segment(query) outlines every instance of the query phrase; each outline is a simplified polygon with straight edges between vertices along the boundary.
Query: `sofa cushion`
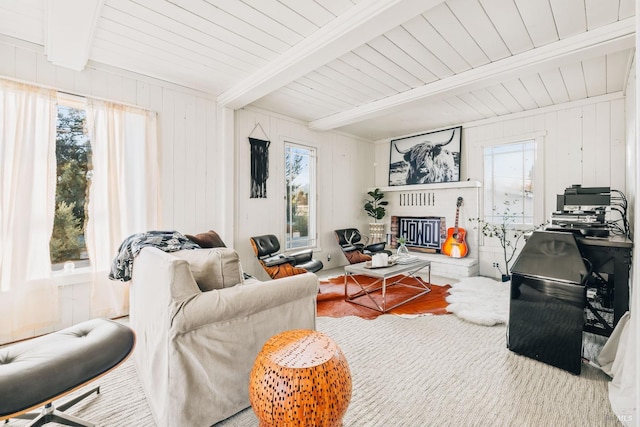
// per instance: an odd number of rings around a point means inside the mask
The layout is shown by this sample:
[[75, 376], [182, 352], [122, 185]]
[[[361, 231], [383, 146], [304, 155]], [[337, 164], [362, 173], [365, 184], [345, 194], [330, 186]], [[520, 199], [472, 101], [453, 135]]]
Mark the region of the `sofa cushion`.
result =
[[202, 248], [208, 248], [227, 247], [223, 241], [218, 234], [218, 233], [212, 230], [208, 230], [210, 231], [193, 235], [186, 234], [185, 237], [197, 244]]
[[210, 249], [197, 249], [176, 251], [171, 254], [177, 257], [186, 260], [189, 264], [193, 276], [201, 291], [205, 292], [215, 289], [220, 289], [232, 287], [243, 282], [243, 276], [238, 255], [235, 250], [227, 248], [212, 248]]

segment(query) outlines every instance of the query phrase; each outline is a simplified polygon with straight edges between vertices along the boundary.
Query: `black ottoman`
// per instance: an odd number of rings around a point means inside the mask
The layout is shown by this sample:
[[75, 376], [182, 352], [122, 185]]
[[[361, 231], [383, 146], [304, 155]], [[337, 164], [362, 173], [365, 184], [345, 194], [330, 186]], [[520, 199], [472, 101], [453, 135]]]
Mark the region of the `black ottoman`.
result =
[[[70, 425], [94, 426], [92, 424], [61, 412], [94, 392], [99, 393], [99, 386], [55, 409], [51, 401], [83, 386], [115, 368], [131, 354], [135, 344], [135, 336], [132, 330], [124, 325], [107, 319], [93, 319], [59, 331], [0, 349], [0, 420], [15, 418], [35, 419], [31, 425], [37, 426], [52, 422]], [[44, 405], [40, 413], [24, 413]]]

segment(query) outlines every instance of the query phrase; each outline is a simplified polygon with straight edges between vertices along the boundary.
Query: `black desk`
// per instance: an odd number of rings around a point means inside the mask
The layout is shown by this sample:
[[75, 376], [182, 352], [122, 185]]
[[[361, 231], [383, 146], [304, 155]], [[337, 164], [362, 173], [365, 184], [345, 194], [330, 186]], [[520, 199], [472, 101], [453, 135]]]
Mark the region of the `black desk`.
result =
[[608, 336], [621, 317], [629, 308], [629, 272], [631, 261], [631, 253], [633, 246], [632, 241], [620, 236], [611, 236], [606, 238], [588, 237], [576, 235], [576, 240], [583, 256], [592, 264], [593, 274], [602, 282], [606, 282], [608, 288], [613, 289], [613, 323], [609, 323], [608, 327], [595, 326], [587, 324], [584, 329], [585, 331]]

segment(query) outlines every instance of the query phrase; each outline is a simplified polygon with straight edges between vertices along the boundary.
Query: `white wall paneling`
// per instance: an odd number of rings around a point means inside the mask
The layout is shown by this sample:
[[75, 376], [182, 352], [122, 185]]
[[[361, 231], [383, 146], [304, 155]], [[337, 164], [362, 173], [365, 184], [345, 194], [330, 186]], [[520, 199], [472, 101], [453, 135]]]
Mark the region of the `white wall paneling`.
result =
[[[618, 130], [618, 136], [625, 141], [624, 150], [627, 154], [626, 161], [626, 168], [618, 173], [625, 173], [627, 181], [627, 195], [629, 206], [629, 216], [630, 226], [633, 234], [635, 227], [635, 212], [639, 210], [635, 206], [635, 201], [638, 200], [638, 189], [640, 178], [638, 171], [638, 158], [640, 154], [638, 147], [638, 135], [637, 131], [638, 121], [637, 115], [639, 98], [637, 92], [637, 80], [635, 76], [636, 63], [634, 60], [633, 69], [628, 82], [628, 86], [626, 92], [628, 95], [625, 101], [625, 106], [619, 105], [612, 109], [612, 116], [615, 114], [625, 114], [627, 119], [625, 131]], [[614, 148], [621, 151], [624, 149], [618, 143]], [[634, 255], [635, 265], [637, 265], [637, 259]]]
[[[236, 201], [235, 248], [239, 252], [243, 268], [249, 273], [263, 279], [269, 278], [256, 260], [249, 240], [252, 235], [276, 234], [283, 245], [285, 227], [284, 156], [284, 140], [316, 147], [318, 156], [317, 179], [318, 246], [314, 252], [314, 257], [322, 260], [327, 270], [347, 263], [336, 241], [333, 230], [352, 226], [363, 229], [369, 221], [362, 208], [367, 190], [374, 178], [374, 152], [371, 142], [333, 132], [310, 131], [304, 122], [256, 109], [248, 108], [235, 111], [236, 153]], [[250, 199], [250, 146], [247, 138], [259, 123], [271, 141], [269, 149], [269, 177], [267, 181], [267, 199]], [[330, 253], [331, 261], [326, 260]]]
[[216, 182], [212, 173], [207, 173], [207, 168], [215, 166], [216, 161], [223, 165], [223, 160], [214, 155], [218, 147], [216, 136], [216, 105], [214, 100], [208, 95], [126, 72], [106, 70], [89, 67], [82, 72], [74, 71], [50, 64], [42, 53], [0, 43], [0, 47], [4, 53], [2, 76], [83, 96], [92, 97], [153, 110], [159, 113], [159, 137], [161, 148], [163, 215], [163, 226], [187, 233], [199, 232], [214, 228], [222, 228], [213, 209], [214, 204], [202, 202], [216, 192]]
[[[252, 235], [271, 233], [281, 235], [283, 229], [282, 138], [287, 137], [318, 147], [318, 229], [320, 233], [318, 255], [329, 269], [346, 263], [333, 237], [333, 229], [351, 226], [365, 228], [370, 219], [361, 211], [366, 191], [373, 186], [386, 187], [388, 182], [389, 140], [382, 140], [372, 146], [368, 141], [336, 132], [312, 131], [304, 122], [251, 107], [232, 114], [219, 112], [214, 98], [203, 93], [110, 67], [92, 64], [81, 73], [49, 64], [41, 48], [25, 44], [10, 44], [0, 41], [0, 76], [54, 88], [64, 91], [152, 109], [159, 113], [159, 136], [162, 149], [162, 186], [163, 226], [187, 233], [196, 233], [211, 229], [219, 230], [227, 242], [237, 248], [246, 271], [260, 275], [262, 271], [255, 261], [248, 239]], [[625, 191], [631, 175], [624, 166], [634, 165], [627, 160], [629, 129], [625, 127], [625, 100], [622, 92], [572, 103], [465, 124], [463, 129], [461, 179], [482, 180], [482, 168], [477, 160], [479, 147], [488, 142], [546, 131], [544, 142], [544, 212], [548, 215], [555, 207], [555, 196], [572, 184], [607, 186]], [[268, 183], [269, 199], [249, 199], [249, 149], [246, 137], [258, 121], [272, 140], [270, 163], [271, 173]], [[481, 265], [492, 262], [494, 247], [479, 247]], [[493, 274], [481, 267], [481, 274]], [[330, 252], [333, 261], [326, 262]]]
[[[563, 193], [565, 188], [575, 184], [586, 186], [607, 186], [627, 193], [630, 189], [627, 185], [626, 167], [628, 163], [625, 147], [625, 98], [620, 94], [612, 97], [601, 97], [599, 101], [566, 104], [566, 107], [553, 107], [476, 123], [463, 124], [461, 167], [461, 180], [483, 181], [482, 148], [487, 145], [516, 141], [542, 136], [543, 144], [541, 158], [543, 175], [542, 188], [535, 194], [542, 198], [542, 204], [535, 206], [542, 221], [549, 219], [551, 212], [556, 209], [556, 195]], [[491, 267], [491, 262], [501, 262], [501, 248], [494, 242], [485, 239], [479, 248], [480, 274], [498, 277], [498, 272]], [[376, 186], [383, 187], [388, 185], [389, 139], [376, 141]], [[461, 212], [461, 227], [473, 229]], [[424, 133], [433, 130], [424, 128]], [[443, 217], [451, 213], [445, 211]]]
[[[224, 170], [227, 175], [234, 175], [233, 164], [220, 154], [223, 142], [216, 136], [217, 124], [215, 99], [205, 94], [117, 69], [88, 67], [83, 71], [74, 71], [53, 65], [47, 61], [41, 49], [14, 46], [0, 42], [0, 76], [79, 95], [97, 98], [158, 111], [159, 140], [161, 147], [162, 228], [193, 234], [211, 229], [226, 230], [229, 216], [220, 215], [219, 211], [225, 203], [217, 203], [216, 199], [225, 189], [226, 184], [215, 175], [215, 170]], [[66, 313], [60, 326], [64, 327], [84, 320], [89, 311], [73, 302], [78, 300], [78, 293], [85, 292], [86, 285], [65, 286], [61, 294], [61, 313]]]

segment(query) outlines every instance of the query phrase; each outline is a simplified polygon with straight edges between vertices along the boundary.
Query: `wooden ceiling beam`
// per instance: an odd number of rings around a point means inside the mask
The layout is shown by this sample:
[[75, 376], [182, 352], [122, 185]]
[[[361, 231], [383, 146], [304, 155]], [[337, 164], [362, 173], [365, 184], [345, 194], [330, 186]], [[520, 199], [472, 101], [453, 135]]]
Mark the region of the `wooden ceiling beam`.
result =
[[221, 107], [238, 109], [288, 84], [360, 46], [439, 4], [445, 0], [362, 0], [353, 7], [313, 33], [272, 61], [218, 96], [217, 102]]
[[431, 99], [435, 100], [495, 84], [501, 81], [590, 58], [612, 52], [635, 47], [635, 18], [628, 18], [621, 21], [537, 48], [412, 89], [408, 91], [309, 122], [309, 128], [315, 130], [330, 130], [395, 112], [407, 107], [409, 103]]
[[45, 28], [45, 53], [49, 61], [55, 65], [79, 71], [83, 70], [88, 60], [93, 38], [104, 0], [47, 0], [45, 4], [44, 16]]

